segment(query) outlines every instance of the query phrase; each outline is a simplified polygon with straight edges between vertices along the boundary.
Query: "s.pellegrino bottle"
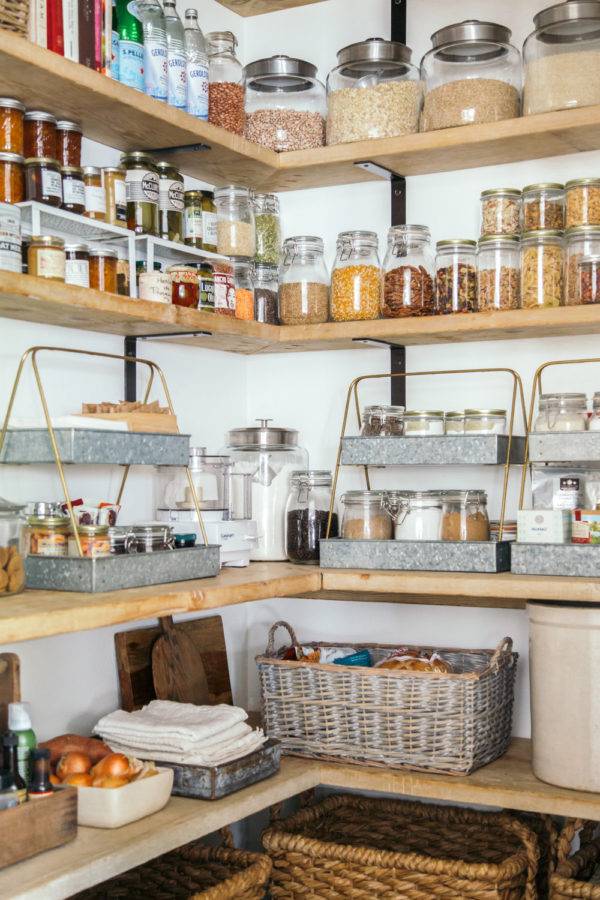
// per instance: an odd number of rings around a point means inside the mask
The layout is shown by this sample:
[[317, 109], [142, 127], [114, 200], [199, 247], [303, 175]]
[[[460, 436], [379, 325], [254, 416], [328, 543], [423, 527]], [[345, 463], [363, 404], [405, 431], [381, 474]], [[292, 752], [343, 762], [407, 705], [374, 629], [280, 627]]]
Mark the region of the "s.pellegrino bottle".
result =
[[176, 9], [175, 0], [164, 0], [164, 9], [167, 37], [168, 89], [168, 103], [177, 108], [185, 110], [186, 106], [186, 56], [185, 51], [184, 28]]
[[110, 76], [119, 82], [119, 35], [116, 0], [112, 0], [112, 23], [111, 46]]
[[167, 101], [168, 93], [167, 52], [167, 40], [165, 16], [159, 0], [138, 0], [138, 6], [139, 16], [143, 26], [144, 54], [144, 88], [146, 94], [162, 101]]
[[185, 42], [187, 77], [187, 90], [186, 109], [189, 114], [203, 120], [208, 120], [208, 58], [204, 36], [198, 24], [198, 12], [194, 9], [185, 9]]
[[140, 91], [144, 92], [143, 57], [143, 31], [142, 24], [138, 16], [137, 4], [136, 0], [117, 0], [117, 16], [119, 35], [119, 81]]

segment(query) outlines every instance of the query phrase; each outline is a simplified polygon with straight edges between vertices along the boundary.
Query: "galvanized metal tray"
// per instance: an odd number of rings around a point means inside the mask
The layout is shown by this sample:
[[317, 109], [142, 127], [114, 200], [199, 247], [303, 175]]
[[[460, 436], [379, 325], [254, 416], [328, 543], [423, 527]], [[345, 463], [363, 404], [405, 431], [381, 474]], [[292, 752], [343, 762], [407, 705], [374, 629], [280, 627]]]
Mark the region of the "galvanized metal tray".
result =
[[480, 541], [476, 542], [378, 540], [351, 540], [339, 538], [320, 541], [320, 566], [326, 568], [414, 571], [412, 570], [492, 573], [510, 571], [511, 542]]
[[529, 441], [529, 458], [531, 462], [562, 463], [586, 463], [600, 466], [600, 431], [591, 431], [587, 432], [551, 433], [531, 433]]
[[513, 542], [511, 556], [511, 571], [516, 574], [529, 575], [541, 575], [579, 577], [600, 577], [600, 545], [582, 544], [549, 544], [523, 543]]
[[[376, 466], [401, 465], [505, 465], [509, 440], [507, 435], [444, 435], [440, 436], [359, 436], [343, 438], [341, 463], [345, 465], [369, 465]], [[524, 460], [525, 438], [513, 436], [511, 446], [510, 463], [515, 464], [522, 464]]]
[[[186, 434], [149, 433], [92, 429], [65, 428], [54, 430], [62, 464], [103, 465], [107, 464], [136, 465], [186, 466], [188, 462], [190, 436]], [[48, 430], [41, 429], [10, 429], [6, 436], [5, 445], [0, 456], [0, 462], [8, 464], [38, 464], [55, 462]]]
[[157, 551], [153, 553], [114, 555], [96, 558], [55, 558], [39, 556], [28, 556], [25, 561], [26, 583], [28, 588], [97, 593], [151, 585], [210, 577], [218, 574], [220, 566], [218, 545], [200, 545], [190, 548]]

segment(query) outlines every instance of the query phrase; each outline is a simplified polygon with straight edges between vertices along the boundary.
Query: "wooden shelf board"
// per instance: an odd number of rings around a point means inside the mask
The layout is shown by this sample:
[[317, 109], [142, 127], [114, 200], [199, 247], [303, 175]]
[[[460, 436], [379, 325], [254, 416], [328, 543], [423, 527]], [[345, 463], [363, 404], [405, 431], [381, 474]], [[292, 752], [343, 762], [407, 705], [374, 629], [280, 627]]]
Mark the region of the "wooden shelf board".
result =
[[276, 11], [295, 8], [320, 2], [324, 0], [216, 0], [222, 5], [230, 9], [243, 17], [251, 17]]

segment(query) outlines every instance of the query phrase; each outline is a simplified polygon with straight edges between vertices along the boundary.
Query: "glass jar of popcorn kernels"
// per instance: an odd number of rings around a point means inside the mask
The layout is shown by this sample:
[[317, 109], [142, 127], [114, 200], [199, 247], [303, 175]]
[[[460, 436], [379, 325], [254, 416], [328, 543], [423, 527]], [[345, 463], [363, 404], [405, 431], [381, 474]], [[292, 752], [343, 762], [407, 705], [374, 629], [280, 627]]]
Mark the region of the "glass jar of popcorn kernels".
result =
[[382, 272], [378, 254], [378, 242], [376, 233], [368, 231], [350, 231], [340, 233], [338, 237], [336, 257], [332, 272], [331, 291], [331, 320], [336, 321], [365, 320], [377, 319], [380, 314], [382, 291]]

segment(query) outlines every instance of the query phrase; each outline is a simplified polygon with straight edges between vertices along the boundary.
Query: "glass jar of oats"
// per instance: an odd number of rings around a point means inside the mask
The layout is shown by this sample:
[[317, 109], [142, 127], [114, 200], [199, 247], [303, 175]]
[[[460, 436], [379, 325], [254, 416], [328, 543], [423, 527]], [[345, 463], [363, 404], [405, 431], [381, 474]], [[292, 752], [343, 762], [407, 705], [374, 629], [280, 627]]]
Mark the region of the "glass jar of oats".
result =
[[569, 181], [565, 184], [566, 200], [566, 227], [570, 228], [585, 225], [600, 225], [600, 178], [582, 178]]
[[544, 229], [522, 233], [521, 242], [521, 307], [525, 309], [543, 307], [557, 307], [562, 305], [564, 286], [564, 241], [563, 232], [559, 230]]

